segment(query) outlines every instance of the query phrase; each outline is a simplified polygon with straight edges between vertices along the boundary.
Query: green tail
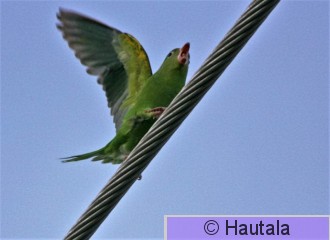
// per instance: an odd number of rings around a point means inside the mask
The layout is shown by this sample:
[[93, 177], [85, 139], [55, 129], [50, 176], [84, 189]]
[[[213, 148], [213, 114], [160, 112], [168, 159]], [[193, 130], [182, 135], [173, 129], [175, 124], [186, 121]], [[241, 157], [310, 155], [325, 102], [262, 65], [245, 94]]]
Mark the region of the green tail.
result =
[[[104, 163], [108, 163], [119, 164], [124, 161], [135, 146], [151, 126], [154, 121], [152, 118], [151, 122], [149, 119], [148, 121], [138, 122], [138, 124], [134, 124], [132, 129], [132, 124], [129, 122], [126, 126], [126, 128], [122, 128], [118, 131], [116, 135], [107, 145], [100, 149], [95, 151], [84, 154], [72, 156], [64, 159], [62, 162], [71, 162], [83, 160], [87, 159], [92, 158], [92, 161], [101, 161]], [[125, 131], [130, 133], [128, 134], [124, 134]]]
[[103, 159], [105, 147], [104, 147], [100, 149], [95, 151], [84, 154], [71, 156], [72, 157], [63, 158], [61, 159], [65, 159], [61, 162], [72, 162], [84, 160], [91, 158], [94, 158], [91, 160], [95, 161], [97, 160], [101, 160]]
[[122, 145], [124, 139], [120, 137], [119, 138], [120, 134], [117, 134], [115, 138], [102, 148], [98, 150], [91, 152], [79, 155], [75, 155], [70, 157], [65, 158], [64, 157], [62, 162], [72, 162], [84, 160], [92, 158], [92, 161], [101, 161], [104, 163], [109, 163], [118, 164], [123, 162], [126, 157], [127, 157], [128, 153], [122, 153], [120, 149], [121, 143]]

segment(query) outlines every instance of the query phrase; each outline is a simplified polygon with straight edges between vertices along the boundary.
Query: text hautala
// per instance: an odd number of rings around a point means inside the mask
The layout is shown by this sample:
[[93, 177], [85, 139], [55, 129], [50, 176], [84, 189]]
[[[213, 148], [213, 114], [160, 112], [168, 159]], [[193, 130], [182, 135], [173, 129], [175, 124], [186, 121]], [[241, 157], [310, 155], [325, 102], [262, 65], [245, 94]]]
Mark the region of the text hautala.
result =
[[258, 223], [252, 224], [240, 224], [236, 219], [234, 223], [233, 221], [226, 220], [226, 235], [290, 235], [289, 225], [287, 224], [280, 224], [280, 220], [277, 220], [275, 224], [270, 223], [264, 224], [262, 220]]

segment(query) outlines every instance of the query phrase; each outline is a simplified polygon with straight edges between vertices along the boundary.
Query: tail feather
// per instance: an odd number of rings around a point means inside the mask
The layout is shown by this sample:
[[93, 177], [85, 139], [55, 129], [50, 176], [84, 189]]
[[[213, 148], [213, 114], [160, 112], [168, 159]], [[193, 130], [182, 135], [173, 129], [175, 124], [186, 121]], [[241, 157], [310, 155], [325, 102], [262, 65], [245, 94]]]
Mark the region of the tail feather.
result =
[[98, 150], [91, 152], [79, 155], [75, 155], [70, 157], [64, 158], [62, 158], [62, 162], [72, 162], [90, 159], [93, 161], [101, 161], [104, 163], [110, 163], [117, 164], [121, 163], [125, 160], [128, 155], [130, 151], [126, 150], [121, 145], [125, 144], [126, 138], [121, 137], [123, 136], [117, 134], [115, 138], [102, 148]]
[[128, 154], [122, 154], [117, 152], [113, 153], [107, 152], [106, 154], [105, 152], [105, 148], [108, 146], [105, 146], [105, 147], [95, 151], [84, 154], [71, 156], [72, 157], [61, 158], [63, 163], [70, 162], [80, 161], [82, 160], [91, 159], [91, 161], [102, 161], [102, 163], [109, 163], [118, 164], [123, 162], [126, 158]]
[[[94, 157], [93, 159], [98, 158], [100, 158], [100, 156], [103, 156], [103, 152], [104, 148], [101, 148], [101, 149], [91, 152], [85, 154], [70, 156], [72, 157], [60, 158], [63, 159], [62, 162], [72, 162], [84, 160]], [[100, 160], [102, 159], [97, 159]]]

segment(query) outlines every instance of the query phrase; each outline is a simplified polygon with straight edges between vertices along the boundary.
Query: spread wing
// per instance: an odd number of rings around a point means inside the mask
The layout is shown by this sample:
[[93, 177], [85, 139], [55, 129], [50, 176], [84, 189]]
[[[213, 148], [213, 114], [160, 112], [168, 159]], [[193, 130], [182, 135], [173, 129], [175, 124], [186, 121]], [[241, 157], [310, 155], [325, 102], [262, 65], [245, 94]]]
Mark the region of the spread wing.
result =
[[76, 12], [60, 9], [57, 17], [60, 22], [56, 27], [62, 32], [63, 37], [74, 51], [76, 56], [86, 68], [89, 74], [98, 76], [98, 83], [102, 85], [107, 97], [109, 107], [114, 118], [115, 124], [117, 131], [120, 127], [124, 116], [145, 83], [152, 74], [148, 56], [140, 43], [131, 35], [120, 31]]

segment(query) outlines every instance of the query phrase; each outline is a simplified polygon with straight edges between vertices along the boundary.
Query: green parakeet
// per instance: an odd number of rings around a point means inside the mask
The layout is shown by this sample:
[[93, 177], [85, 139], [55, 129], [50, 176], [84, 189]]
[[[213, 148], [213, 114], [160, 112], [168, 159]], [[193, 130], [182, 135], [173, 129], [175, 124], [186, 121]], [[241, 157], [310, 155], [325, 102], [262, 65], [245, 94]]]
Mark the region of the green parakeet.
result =
[[148, 57], [142, 45], [131, 35], [120, 31], [76, 12], [60, 9], [58, 16], [60, 22], [56, 27], [62, 32], [63, 37], [74, 51], [76, 56], [86, 68], [89, 74], [98, 76], [98, 83], [102, 85], [107, 97], [109, 107], [113, 116], [116, 129], [116, 135], [107, 145], [100, 149], [89, 153], [73, 156], [65, 159], [64, 162], [77, 161], [92, 158], [93, 161], [102, 160], [104, 164], [110, 162], [115, 164], [123, 162], [129, 154], [185, 84], [189, 62], [189, 43], [184, 44], [182, 48], [176, 48], [168, 54], [158, 71], [153, 74], [150, 65]]

